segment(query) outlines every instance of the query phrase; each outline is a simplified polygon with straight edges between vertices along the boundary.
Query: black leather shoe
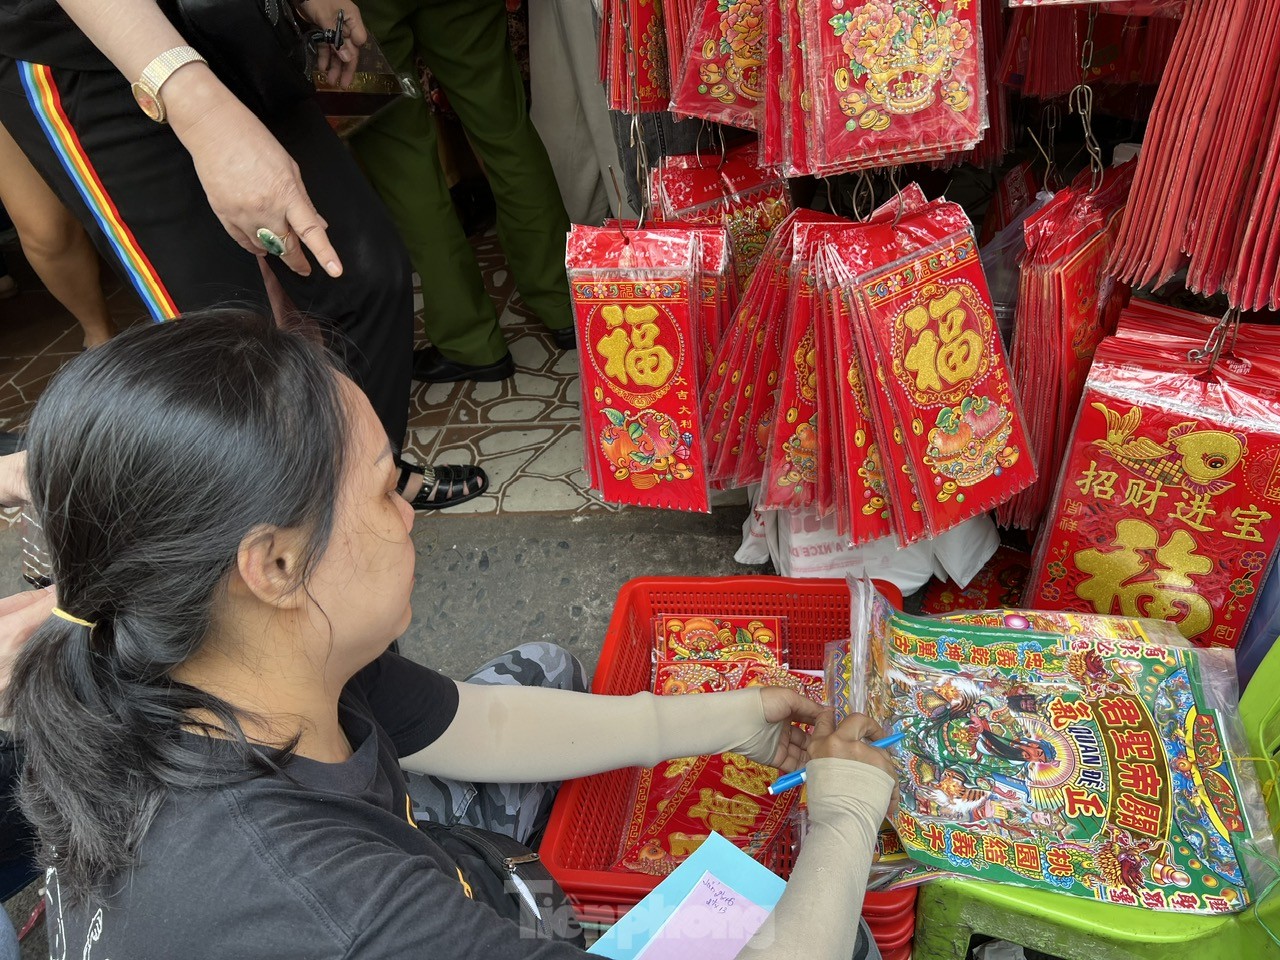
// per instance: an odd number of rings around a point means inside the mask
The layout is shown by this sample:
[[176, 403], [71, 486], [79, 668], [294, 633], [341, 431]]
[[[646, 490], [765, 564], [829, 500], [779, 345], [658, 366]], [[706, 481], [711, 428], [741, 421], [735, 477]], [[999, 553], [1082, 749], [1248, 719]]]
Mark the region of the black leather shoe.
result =
[[576, 350], [578, 346], [575, 327], [571, 325], [570, 327], [549, 330], [557, 347], [562, 350]]
[[509, 353], [496, 363], [485, 365], [471, 365], [448, 359], [435, 346], [414, 351], [413, 362], [413, 379], [429, 383], [446, 383], [462, 381], [493, 382], [505, 380], [513, 376], [515, 372], [514, 360]]

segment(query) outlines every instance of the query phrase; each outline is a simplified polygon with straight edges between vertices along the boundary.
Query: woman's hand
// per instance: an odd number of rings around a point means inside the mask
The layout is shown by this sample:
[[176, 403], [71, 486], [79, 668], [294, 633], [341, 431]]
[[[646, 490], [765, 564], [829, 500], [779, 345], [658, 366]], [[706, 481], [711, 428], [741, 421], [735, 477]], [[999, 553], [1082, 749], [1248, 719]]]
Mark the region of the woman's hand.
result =
[[359, 50], [369, 41], [369, 35], [363, 23], [360, 11], [351, 0], [298, 0], [297, 9], [304, 18], [322, 29], [332, 30], [336, 28], [338, 13], [342, 12], [344, 16], [344, 41], [338, 50], [327, 44], [319, 45], [317, 52], [317, 66], [329, 84], [348, 88], [355, 76], [359, 57]]
[[173, 128], [191, 155], [211, 207], [228, 233], [241, 246], [258, 256], [268, 255], [257, 239], [257, 231], [264, 227], [283, 239], [285, 246], [284, 262], [299, 275], [308, 276], [312, 270], [303, 248], [307, 247], [330, 276], [340, 277], [343, 267], [326, 234], [327, 225], [310, 200], [295, 162], [253, 113], [241, 104], [202, 65], [192, 65], [176, 72], [165, 85], [165, 101]]
[[767, 723], [781, 726], [776, 749], [770, 764], [785, 772], [792, 772], [803, 767], [809, 758], [810, 735], [795, 724], [813, 725], [821, 715], [824, 708], [792, 690], [780, 687], [761, 687], [761, 696]]
[[[835, 712], [825, 707], [815, 724], [808, 748], [811, 759], [831, 758], [855, 761], [877, 767], [897, 780], [898, 770], [892, 756], [887, 750], [871, 746], [867, 739], [879, 739], [886, 735], [884, 729], [872, 719], [862, 714], [850, 714], [838, 726], [835, 722]], [[897, 805], [899, 793], [896, 787], [890, 805], [890, 810]]]

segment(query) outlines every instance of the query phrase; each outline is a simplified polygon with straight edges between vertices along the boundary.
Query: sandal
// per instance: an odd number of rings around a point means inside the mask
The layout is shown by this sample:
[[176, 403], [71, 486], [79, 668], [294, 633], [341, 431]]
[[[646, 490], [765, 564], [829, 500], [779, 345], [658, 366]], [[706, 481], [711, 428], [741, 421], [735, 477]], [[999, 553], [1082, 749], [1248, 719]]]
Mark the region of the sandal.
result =
[[397, 490], [402, 494], [413, 474], [423, 475], [424, 481], [421, 489], [410, 503], [415, 510], [445, 509], [471, 500], [485, 493], [489, 487], [489, 480], [486, 473], [480, 467], [462, 464], [433, 466], [428, 474], [423, 466], [400, 461], [401, 472]]

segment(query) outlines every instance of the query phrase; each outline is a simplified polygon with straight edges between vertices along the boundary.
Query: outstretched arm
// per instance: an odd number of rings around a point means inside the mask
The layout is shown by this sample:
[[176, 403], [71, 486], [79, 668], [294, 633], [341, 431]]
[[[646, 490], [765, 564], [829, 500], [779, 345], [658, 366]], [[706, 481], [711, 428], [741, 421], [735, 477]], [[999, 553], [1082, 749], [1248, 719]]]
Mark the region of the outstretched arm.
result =
[[630, 766], [650, 766], [670, 758], [732, 752], [785, 769], [797, 769], [807, 758], [807, 736], [791, 723], [814, 723], [822, 708], [792, 691], [776, 688], [754, 688], [726, 693], [660, 697], [645, 693], [628, 696], [604, 696], [533, 687], [460, 684], [458, 710], [446, 733], [428, 747], [401, 760], [408, 771], [474, 782], [531, 782], [567, 779]]
[[894, 764], [887, 753], [864, 742], [865, 738], [883, 736], [883, 730], [865, 716], [854, 714], [835, 727], [829, 715], [817, 723], [811, 747], [814, 755], [807, 765], [807, 793], [809, 829], [785, 891], [776, 908], [745, 949], [738, 954], [738, 960], [789, 960], [800, 955], [811, 960], [846, 960], [854, 954], [857, 927], [878, 831], [897, 786]]
[[[245, 249], [261, 257], [264, 249], [251, 239], [263, 226], [283, 237], [292, 231], [332, 277], [341, 275], [342, 266], [326, 234], [326, 224], [309, 200], [295, 162], [258, 119], [231, 94], [206, 65], [193, 62], [175, 71], [160, 92], [173, 130], [190, 153], [212, 209], [230, 235]], [[58, 0], [69, 16], [130, 82], [136, 81], [155, 57], [186, 42], [153, 0]], [[300, 244], [290, 245], [283, 259], [297, 274], [308, 275], [312, 269]]]

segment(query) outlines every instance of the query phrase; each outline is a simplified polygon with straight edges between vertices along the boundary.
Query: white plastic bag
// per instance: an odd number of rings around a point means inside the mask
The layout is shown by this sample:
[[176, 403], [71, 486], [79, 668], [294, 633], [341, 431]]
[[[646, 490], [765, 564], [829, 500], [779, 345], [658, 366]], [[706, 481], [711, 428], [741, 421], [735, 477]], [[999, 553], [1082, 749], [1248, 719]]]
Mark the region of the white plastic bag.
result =
[[998, 548], [998, 535], [991, 519], [985, 515], [974, 518], [932, 540], [921, 541], [902, 549], [892, 536], [853, 548], [837, 531], [834, 514], [822, 519], [813, 510], [769, 511], [765, 516], [767, 539], [775, 567], [780, 575], [792, 577], [838, 578], [850, 575], [889, 581], [907, 594], [921, 588], [935, 572], [966, 586]]
[[753, 507], [743, 524], [743, 536], [741, 545], [734, 558], [737, 563], [748, 565], [760, 565], [769, 560], [770, 554], [768, 539], [768, 526], [776, 526], [776, 511], [764, 512], [755, 507], [759, 484], [747, 487], [748, 498]]

